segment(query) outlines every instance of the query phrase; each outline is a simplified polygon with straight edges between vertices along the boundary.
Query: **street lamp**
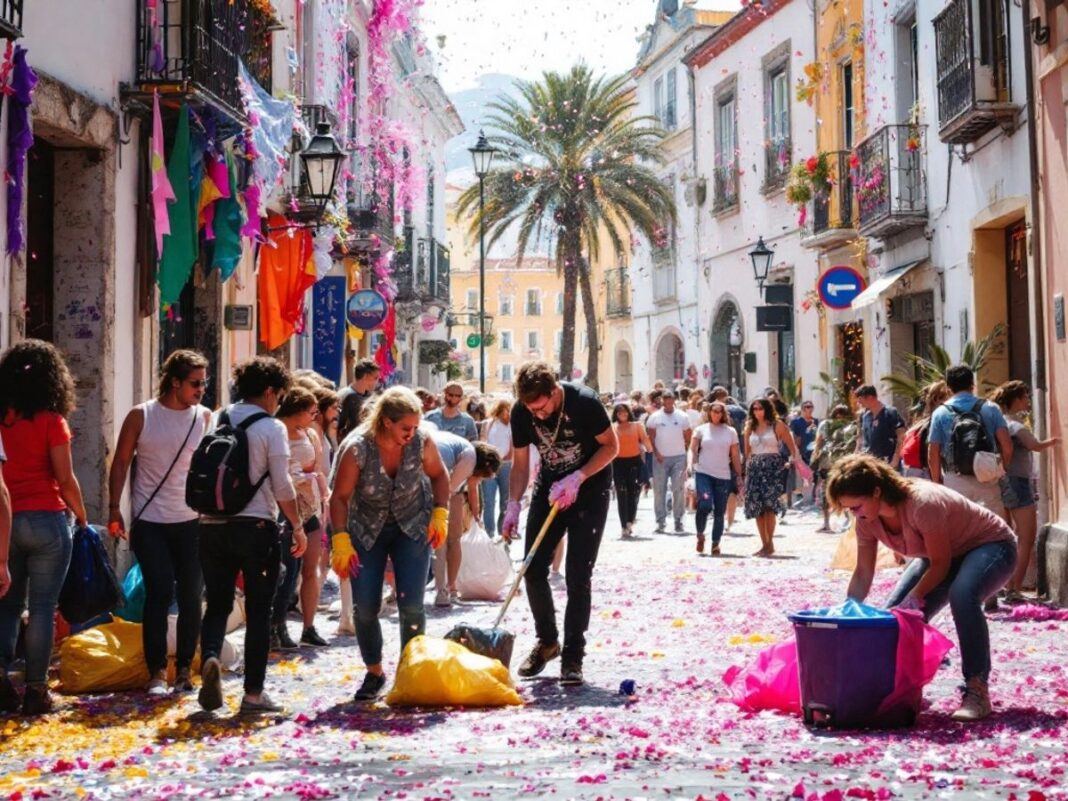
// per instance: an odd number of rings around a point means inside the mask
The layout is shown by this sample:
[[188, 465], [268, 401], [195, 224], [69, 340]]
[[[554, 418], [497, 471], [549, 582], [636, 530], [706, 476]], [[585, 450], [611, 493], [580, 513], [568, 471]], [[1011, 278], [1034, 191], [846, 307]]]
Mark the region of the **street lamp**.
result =
[[469, 148], [472, 158], [475, 173], [479, 180], [480, 263], [479, 270], [480, 281], [479, 304], [480, 388], [480, 393], [485, 393], [485, 251], [484, 190], [484, 180], [490, 169], [494, 155], [497, 151], [488, 142], [483, 131], [480, 130], [478, 139], [474, 147]]
[[339, 146], [331, 131], [329, 122], [319, 122], [316, 127], [316, 132], [305, 149], [300, 152], [301, 166], [302, 200], [309, 201], [315, 213], [316, 221], [320, 220], [327, 205], [333, 196], [341, 166], [346, 154]]
[[763, 298], [764, 287], [769, 273], [772, 259], [774, 255], [774, 251], [767, 247], [761, 235], [756, 245], [748, 254], [751, 260], [754, 272], [754, 275]]

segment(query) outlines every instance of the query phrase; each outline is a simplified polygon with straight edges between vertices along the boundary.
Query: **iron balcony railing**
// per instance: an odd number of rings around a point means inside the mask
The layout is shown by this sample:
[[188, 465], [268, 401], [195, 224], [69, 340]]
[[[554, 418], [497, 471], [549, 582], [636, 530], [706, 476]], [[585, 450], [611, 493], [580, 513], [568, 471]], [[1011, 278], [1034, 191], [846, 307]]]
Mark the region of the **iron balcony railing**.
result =
[[434, 298], [448, 303], [450, 299], [451, 261], [451, 250], [436, 240], [433, 242], [434, 248]]
[[854, 184], [850, 161], [851, 153], [847, 151], [835, 151], [827, 154], [830, 164], [831, 187], [828, 191], [817, 194], [810, 203], [808, 221], [804, 241], [807, 246], [829, 245], [853, 237], [856, 221]]
[[1011, 102], [1010, 41], [1008, 36], [1007, 7], [1005, 0], [952, 0], [933, 21], [936, 47], [936, 67], [939, 125], [939, 139], [954, 144], [970, 143], [998, 125], [1010, 130], [1014, 129], [1018, 107]]
[[915, 226], [925, 225], [927, 217], [926, 182], [923, 166], [924, 140], [924, 127], [916, 125], [888, 125], [877, 130], [857, 146], [853, 182], [857, 205], [858, 230], [863, 236], [888, 237]]
[[237, 120], [244, 121], [238, 75], [238, 64], [243, 61], [251, 74], [267, 91], [271, 92], [271, 33], [274, 21], [260, 11], [248, 0], [159, 0], [155, 6], [139, 2], [137, 16], [137, 83], [143, 91], [155, 90], [185, 94], [198, 94]]
[[763, 188], [765, 192], [782, 188], [785, 184], [790, 171], [792, 158], [791, 143], [790, 138], [781, 138], [770, 140], [765, 143], [765, 170]]
[[736, 207], [738, 203], [738, 171], [735, 163], [728, 166], [715, 166], [713, 172], [714, 194], [712, 212], [717, 213]]
[[0, 0], [0, 38], [9, 39], [16, 39], [22, 37], [23, 0]]
[[449, 250], [436, 240], [429, 238], [415, 238], [413, 228], [407, 226], [404, 230], [404, 248], [394, 255], [393, 277], [398, 289], [398, 299], [408, 301], [416, 300], [426, 303], [436, 301], [448, 304], [451, 260]]
[[626, 268], [618, 268], [607, 271], [605, 276], [606, 294], [606, 313], [609, 318], [629, 316], [631, 310], [629, 277]]
[[393, 279], [397, 287], [397, 299], [402, 301], [413, 300], [420, 296], [420, 289], [417, 264], [417, 255], [414, 250], [415, 244], [414, 229], [407, 226], [404, 230], [403, 243], [403, 248], [394, 252], [393, 259]]

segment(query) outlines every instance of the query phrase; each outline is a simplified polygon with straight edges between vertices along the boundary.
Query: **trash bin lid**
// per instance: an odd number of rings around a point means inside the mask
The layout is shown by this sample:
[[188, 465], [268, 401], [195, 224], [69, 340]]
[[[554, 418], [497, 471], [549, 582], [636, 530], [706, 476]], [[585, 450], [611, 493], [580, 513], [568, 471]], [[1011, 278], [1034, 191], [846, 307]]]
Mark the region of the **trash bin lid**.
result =
[[816, 624], [833, 625], [837, 627], [846, 627], [889, 628], [897, 626], [897, 620], [890, 611], [861, 603], [849, 598], [845, 603], [832, 607], [800, 611], [788, 616], [789, 620], [796, 624]]

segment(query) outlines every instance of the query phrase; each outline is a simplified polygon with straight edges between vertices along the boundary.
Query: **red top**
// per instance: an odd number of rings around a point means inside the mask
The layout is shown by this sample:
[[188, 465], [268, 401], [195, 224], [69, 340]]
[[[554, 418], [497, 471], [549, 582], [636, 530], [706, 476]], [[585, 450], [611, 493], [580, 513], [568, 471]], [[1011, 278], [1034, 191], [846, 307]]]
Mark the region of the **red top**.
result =
[[9, 412], [0, 428], [0, 434], [7, 460], [3, 467], [3, 475], [11, 496], [13, 513], [33, 511], [63, 511], [67, 508], [61, 497], [58, 483], [52, 469], [50, 451], [52, 447], [70, 442], [71, 432], [64, 417], [54, 412], [39, 412], [30, 420]]

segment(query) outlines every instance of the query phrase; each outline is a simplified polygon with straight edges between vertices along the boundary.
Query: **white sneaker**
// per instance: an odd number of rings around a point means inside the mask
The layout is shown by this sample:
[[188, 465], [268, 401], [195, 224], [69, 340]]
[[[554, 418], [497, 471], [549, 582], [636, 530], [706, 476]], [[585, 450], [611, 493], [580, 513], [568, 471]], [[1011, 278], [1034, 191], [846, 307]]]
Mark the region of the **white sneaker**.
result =
[[152, 678], [146, 687], [146, 691], [148, 695], [157, 697], [169, 695], [170, 691], [166, 679], [165, 674], [161, 675], [157, 673], [156, 677]]
[[434, 606], [440, 608], [448, 608], [452, 606], [451, 598], [448, 589], [443, 587], [436, 591]]

